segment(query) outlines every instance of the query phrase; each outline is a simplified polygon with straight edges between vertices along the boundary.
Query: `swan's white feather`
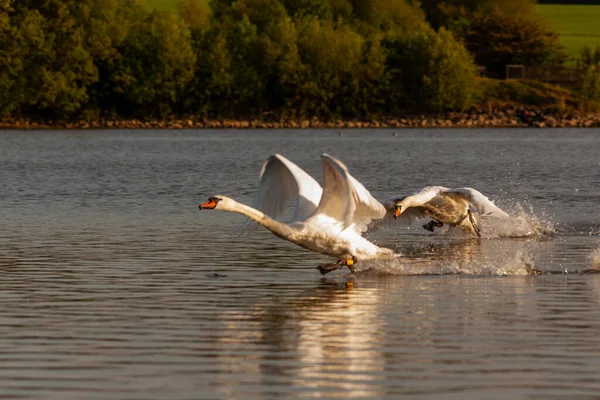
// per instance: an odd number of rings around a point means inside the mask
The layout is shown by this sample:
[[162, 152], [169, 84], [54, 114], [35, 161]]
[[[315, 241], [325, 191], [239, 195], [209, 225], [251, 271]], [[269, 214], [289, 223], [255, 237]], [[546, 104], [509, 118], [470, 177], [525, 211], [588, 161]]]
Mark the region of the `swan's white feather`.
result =
[[[435, 199], [440, 204], [445, 201], [445, 196], [456, 196], [461, 198], [466, 201], [471, 210], [483, 217], [504, 218], [509, 218], [509, 215], [498, 207], [487, 197], [475, 189], [466, 187], [451, 189], [440, 186], [428, 186], [417, 192], [410, 195], [412, 206], [404, 211], [401, 215], [413, 219], [426, 217], [424, 213], [417, 208]], [[394, 196], [383, 201], [387, 208], [390, 209], [396, 201], [400, 201], [410, 196]], [[394, 214], [388, 213], [389, 218]]]
[[413, 204], [421, 205], [426, 203], [432, 200], [432, 199], [449, 190], [448, 188], [440, 186], [430, 186], [424, 188], [421, 190], [412, 194], [412, 200]]
[[[318, 182], [290, 160], [279, 154], [274, 154], [267, 158], [261, 169], [259, 189], [252, 206], [276, 220], [280, 220], [284, 213], [286, 204], [291, 201], [295, 201], [295, 209], [291, 221], [303, 220], [315, 211], [321, 199], [322, 189]], [[253, 221], [249, 220], [242, 228], [242, 232], [250, 232], [256, 225]]]
[[450, 189], [445, 192], [452, 193], [461, 196], [467, 200], [472, 211], [477, 212], [482, 217], [505, 218], [509, 218], [508, 214], [499, 208], [487, 197], [475, 189], [467, 187]]
[[[239, 213], [262, 225], [279, 237], [314, 251], [343, 259], [355, 256], [358, 260], [378, 258], [392, 258], [395, 254], [393, 250], [379, 247], [360, 235], [372, 220], [383, 218], [386, 212], [384, 206], [372, 197], [366, 188], [350, 175], [346, 166], [338, 160], [325, 154], [322, 157], [325, 184], [323, 190], [316, 181], [293, 163], [281, 155], [275, 154], [267, 159], [262, 169], [260, 188], [253, 207], [242, 204], [226, 196], [218, 195], [210, 208]], [[297, 198], [296, 210], [293, 220], [286, 223], [275, 219], [283, 214], [286, 202]]]
[[385, 207], [371, 195], [369, 191], [357, 180], [350, 174], [345, 164], [333, 157], [327, 154], [321, 155], [324, 174], [324, 187], [322, 197], [315, 213], [315, 215], [321, 214], [326, 215], [342, 223], [342, 230], [352, 226], [355, 231], [359, 233], [365, 232], [373, 219], [380, 219], [384, 217], [386, 213]]

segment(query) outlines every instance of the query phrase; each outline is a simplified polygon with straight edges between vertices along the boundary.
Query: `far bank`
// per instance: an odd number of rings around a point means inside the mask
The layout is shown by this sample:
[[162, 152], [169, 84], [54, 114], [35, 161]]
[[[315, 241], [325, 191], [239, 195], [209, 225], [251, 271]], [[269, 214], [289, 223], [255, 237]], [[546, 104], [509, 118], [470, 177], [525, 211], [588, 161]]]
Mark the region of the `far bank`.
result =
[[562, 112], [552, 108], [528, 106], [516, 106], [512, 104], [504, 106], [485, 109], [475, 108], [465, 112], [453, 112], [433, 114], [418, 114], [389, 116], [372, 119], [344, 119], [324, 120], [316, 118], [308, 119], [293, 119], [279, 118], [269, 115], [262, 118], [242, 119], [225, 118], [221, 119], [210, 119], [193, 116], [168, 119], [154, 119], [150, 120], [128, 119], [68, 120], [49, 120], [26, 118], [0, 120], [0, 129], [24, 129], [28, 130], [41, 129], [256, 129], [357, 128], [462, 128], [551, 127], [600, 127], [600, 113], [575, 111]]

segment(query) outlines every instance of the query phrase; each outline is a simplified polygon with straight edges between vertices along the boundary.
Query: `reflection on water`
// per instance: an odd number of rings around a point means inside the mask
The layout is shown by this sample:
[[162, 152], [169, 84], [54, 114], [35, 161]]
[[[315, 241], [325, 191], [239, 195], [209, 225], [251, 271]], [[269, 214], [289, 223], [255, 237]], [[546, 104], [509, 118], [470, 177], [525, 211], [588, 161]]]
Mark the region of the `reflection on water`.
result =
[[[600, 186], [599, 136], [590, 131], [571, 130], [407, 131], [395, 137], [388, 131], [347, 131], [342, 138], [333, 131], [21, 132], [0, 132], [0, 287], [0, 382], [3, 398], [173, 399], [206, 398], [397, 398], [404, 395], [451, 398], [504, 398], [595, 397], [599, 391], [600, 275], [588, 273], [600, 267], [600, 219], [596, 210]], [[356, 277], [339, 270], [323, 278], [314, 267], [328, 259], [279, 239], [261, 228], [245, 239], [234, 235], [243, 218], [227, 213], [198, 213], [197, 204], [218, 191], [250, 204], [264, 157], [274, 152], [283, 153], [318, 178], [322, 175], [318, 155], [324, 151], [341, 158], [376, 197], [385, 198], [433, 184], [476, 187], [513, 215], [510, 223], [483, 222], [484, 239], [474, 239], [445, 227], [432, 234], [421, 228], [423, 222], [382, 228], [368, 238], [403, 254], [399, 259], [358, 263]]]
[[[251, 394], [255, 384], [254, 378], [267, 376], [274, 394], [283, 396], [280, 386], [284, 382], [312, 397], [380, 397], [392, 394], [476, 393], [506, 393], [507, 388], [520, 388], [519, 393], [540, 397], [568, 393], [591, 395], [600, 385], [593, 377], [600, 341], [594, 332], [600, 325], [595, 319], [600, 299], [596, 276], [580, 276], [565, 278], [517, 277], [501, 280], [494, 278], [463, 278], [455, 276], [431, 276], [426, 278], [409, 277], [361, 278], [354, 285], [344, 285], [339, 279], [325, 278], [320, 286], [290, 296], [280, 295], [277, 302], [257, 302], [246, 309], [229, 311], [221, 315], [219, 347], [226, 347], [228, 354], [222, 362], [228, 372], [236, 374], [251, 373], [251, 377], [231, 393], [235, 395]], [[546, 389], [537, 385], [543, 377], [559, 376], [570, 375], [559, 379]], [[582, 330], [578, 340], [573, 340], [569, 333], [576, 327]], [[248, 355], [248, 348], [264, 349], [256, 357]], [[581, 318], [572, 322], [569, 315], [575, 309]], [[468, 377], [488, 375], [492, 378], [475, 380]], [[251, 335], [246, 332], [247, 326], [252, 326]], [[570, 374], [576, 370], [579, 377]]]

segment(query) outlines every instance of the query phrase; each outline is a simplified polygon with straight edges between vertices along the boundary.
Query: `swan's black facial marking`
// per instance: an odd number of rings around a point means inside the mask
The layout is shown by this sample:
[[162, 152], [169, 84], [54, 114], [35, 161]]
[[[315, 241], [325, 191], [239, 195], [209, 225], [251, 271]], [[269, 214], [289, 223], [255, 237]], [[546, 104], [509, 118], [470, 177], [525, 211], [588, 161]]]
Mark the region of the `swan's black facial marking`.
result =
[[397, 219], [400, 215], [402, 212], [402, 204], [396, 204], [394, 208], [394, 218]]
[[214, 209], [217, 205], [222, 199], [218, 197], [210, 197], [206, 203], [200, 205], [199, 208], [200, 210], [207, 209]]

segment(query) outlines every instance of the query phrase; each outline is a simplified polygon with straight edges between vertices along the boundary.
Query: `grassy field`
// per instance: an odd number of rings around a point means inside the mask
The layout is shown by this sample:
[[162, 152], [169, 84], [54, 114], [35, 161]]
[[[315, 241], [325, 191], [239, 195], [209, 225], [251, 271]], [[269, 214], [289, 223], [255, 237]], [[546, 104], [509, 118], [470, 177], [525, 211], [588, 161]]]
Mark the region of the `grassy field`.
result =
[[578, 57], [581, 49], [586, 45], [593, 47], [600, 44], [600, 6], [592, 5], [538, 5], [539, 11], [561, 35], [561, 43], [563, 43], [573, 58]]

